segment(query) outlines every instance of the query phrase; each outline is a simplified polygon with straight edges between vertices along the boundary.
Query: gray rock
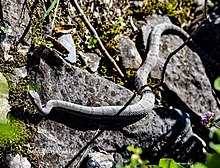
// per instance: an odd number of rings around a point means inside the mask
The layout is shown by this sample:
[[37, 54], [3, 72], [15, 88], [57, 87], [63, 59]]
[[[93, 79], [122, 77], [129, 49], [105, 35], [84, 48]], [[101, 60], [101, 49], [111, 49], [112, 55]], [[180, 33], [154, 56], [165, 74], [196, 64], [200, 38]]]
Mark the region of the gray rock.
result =
[[0, 43], [1, 50], [3, 50], [4, 55], [4, 59], [7, 61], [11, 61], [15, 58], [12, 57], [14, 56], [9, 54], [10, 48], [12, 44], [8, 42], [4, 41]]
[[71, 63], [75, 63], [76, 61], [76, 52], [73, 39], [72, 40], [72, 35], [70, 34], [65, 34], [58, 38], [58, 40], [69, 52], [68, 57], [65, 57], [65, 60], [69, 61]]
[[160, 16], [153, 14], [155, 15], [153, 15], [149, 17], [147, 17], [146, 22], [147, 23], [142, 23], [143, 26], [141, 28], [143, 39], [143, 44], [145, 49], [147, 49], [148, 42], [150, 33], [151, 33], [151, 31], [154, 27], [156, 25], [160, 23], [168, 23], [172, 24], [170, 20], [167, 16], [162, 16], [158, 15]]
[[7, 158], [9, 161], [9, 167], [12, 168], [31, 168], [31, 164], [30, 163], [27, 159], [26, 157], [23, 157], [18, 154], [17, 153], [14, 157], [10, 155], [7, 156]]
[[[208, 53], [209, 57], [213, 60], [213, 64], [208, 63], [204, 60], [207, 70], [211, 71], [214, 77], [220, 76], [220, 58], [219, 60], [220, 54], [219, 56], [220, 50], [219, 42], [220, 40], [220, 32], [219, 28], [220, 22], [219, 17], [220, 19], [220, 3], [218, 0], [218, 3], [213, 7], [212, 11], [209, 16], [209, 23], [208, 21], [199, 30], [195, 36], [194, 39], [201, 47], [202, 48]], [[198, 24], [194, 27], [194, 29], [197, 28]]]
[[26, 67], [22, 67], [18, 68], [15, 68], [15, 73], [17, 77], [25, 78], [27, 75], [27, 71]]
[[142, 59], [140, 55], [135, 46], [135, 44], [129, 37], [122, 35], [121, 34], [118, 38], [120, 42], [118, 44], [119, 49], [120, 53], [119, 57], [120, 56], [122, 60], [123, 67], [126, 69], [130, 68], [131, 69], [138, 69], [140, 66], [142, 62]]
[[[192, 117], [195, 113], [198, 116], [202, 116], [208, 111], [212, 111], [216, 113], [216, 116], [218, 116], [220, 112], [215, 99], [212, 93], [212, 88], [209, 79], [206, 74], [206, 71], [201, 60], [199, 55], [195, 52], [192, 51], [196, 49], [192, 49], [186, 46], [171, 58], [166, 70], [165, 83], [165, 88], [164, 88], [174, 93], [178, 97], [179, 101], [172, 101], [177, 98], [171, 97], [171, 93], [164, 93], [164, 98], [167, 103], [168, 101], [170, 105], [182, 109], [188, 109], [188, 112], [193, 111]], [[175, 35], [168, 35], [163, 35], [162, 39], [160, 49], [159, 59], [156, 66], [151, 73], [151, 77], [156, 79], [160, 79], [163, 66], [165, 61], [169, 54], [182, 44], [183, 40], [179, 36]], [[148, 28], [142, 28], [142, 30], [150, 28], [161, 22], [161, 16], [156, 17], [154, 16], [149, 18], [148, 24], [144, 25]], [[144, 35], [145, 39], [148, 35], [147, 31], [147, 35]], [[167, 18], [163, 19], [166, 23]], [[198, 120], [196, 124], [200, 124]], [[144, 30], [142, 34], [145, 34]], [[146, 42], [146, 39], [142, 40]]]
[[2, 19], [8, 21], [10, 24], [12, 28], [12, 35], [15, 37], [19, 38], [23, 33], [25, 29], [28, 24], [29, 20], [29, 16], [27, 12], [27, 10], [25, 6], [25, 0], [3, 0], [5, 1], [1, 1], [1, 5], [3, 14]]
[[[69, 114], [59, 110], [53, 111], [38, 126], [37, 133], [34, 138], [35, 146], [33, 153], [37, 155], [41, 167], [64, 167], [66, 166], [75, 167], [83, 148], [87, 149], [83, 146], [89, 145], [87, 153], [97, 152], [94, 147], [97, 147], [113, 154], [115, 162], [126, 162], [128, 157], [127, 146], [133, 144], [142, 148], [144, 152], [142, 156], [147, 159], [156, 161], [162, 157], [171, 157], [179, 161], [198, 161], [203, 158], [202, 149], [202, 144], [194, 135], [191, 126], [189, 116], [185, 113], [178, 110], [161, 107], [157, 107], [139, 121], [130, 123], [129, 120], [121, 121], [116, 119], [112, 121], [104, 121], [103, 119], [82, 117], [78, 115]], [[132, 96], [132, 92], [103, 78], [85, 72], [64, 62], [53, 52], [47, 49], [40, 49], [33, 54], [33, 58], [41, 56], [39, 67], [37, 74], [37, 82], [42, 85], [39, 92], [44, 103], [51, 99], [60, 99], [90, 106], [113, 105], [125, 104]], [[135, 102], [139, 99], [137, 98], [131, 102]], [[96, 131], [98, 129], [101, 131]]]
[[98, 152], [93, 152], [95, 153], [89, 153], [87, 156], [87, 168], [111, 168], [113, 167], [114, 159], [112, 155], [110, 154]]
[[83, 60], [85, 64], [85, 67], [88, 67], [92, 72], [96, 72], [99, 67], [99, 64], [101, 59], [97, 54], [93, 53], [84, 53], [80, 51], [79, 50], [79, 54]]
[[198, 6], [202, 6], [203, 7], [205, 3], [205, 0], [194, 0], [194, 4], [196, 4]]

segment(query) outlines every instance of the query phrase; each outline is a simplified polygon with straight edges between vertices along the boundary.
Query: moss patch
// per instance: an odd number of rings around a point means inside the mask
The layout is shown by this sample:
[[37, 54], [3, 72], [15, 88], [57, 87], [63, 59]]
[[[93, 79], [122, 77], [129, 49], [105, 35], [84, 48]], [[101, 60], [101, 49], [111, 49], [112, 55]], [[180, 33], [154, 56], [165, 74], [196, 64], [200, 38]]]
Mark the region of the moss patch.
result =
[[3, 149], [13, 151], [15, 151], [19, 149], [19, 146], [22, 147], [30, 136], [30, 133], [26, 127], [25, 124], [20, 121], [16, 120], [11, 118], [9, 122], [7, 123], [0, 123], [0, 148]]

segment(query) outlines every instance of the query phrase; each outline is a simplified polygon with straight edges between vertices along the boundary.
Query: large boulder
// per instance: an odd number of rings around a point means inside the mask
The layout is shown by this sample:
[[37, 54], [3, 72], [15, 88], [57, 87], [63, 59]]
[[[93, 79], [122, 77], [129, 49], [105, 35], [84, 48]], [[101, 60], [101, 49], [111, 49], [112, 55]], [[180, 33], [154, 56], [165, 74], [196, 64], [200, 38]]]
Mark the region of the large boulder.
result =
[[[37, 133], [34, 138], [35, 146], [34, 154], [38, 155], [40, 167], [75, 167], [80, 157], [85, 156], [81, 153], [87, 148], [87, 153], [96, 152], [97, 148], [113, 154], [114, 158], [114, 163], [127, 161], [128, 157], [127, 146], [133, 144], [142, 148], [144, 152], [143, 157], [148, 159], [156, 163], [162, 157], [171, 157], [179, 161], [198, 161], [203, 159], [202, 144], [200, 140], [193, 133], [189, 117], [186, 113], [176, 109], [169, 109], [161, 106], [157, 106], [143, 118], [137, 122], [126, 119], [121, 121], [116, 118], [112, 120], [105, 120], [101, 118], [94, 118], [91, 116], [85, 117], [58, 110], [53, 110], [37, 127]], [[31, 62], [38, 65], [36, 76], [36, 83], [40, 83], [42, 88], [38, 91], [44, 104], [51, 99], [58, 99], [73, 102], [84, 105], [93, 106], [120, 105], [125, 104], [132, 97], [133, 93], [127, 89], [107, 80], [95, 75], [90, 74], [65, 62], [57, 53], [45, 48], [40, 48], [33, 54]], [[138, 102], [139, 96], [131, 102], [133, 103]], [[36, 66], [29, 65], [33, 70]]]
[[[174, 55], [171, 59], [167, 66], [165, 76], [165, 83], [162, 88], [162, 96], [168, 105], [187, 111], [193, 119], [193, 124], [199, 127], [200, 123], [199, 117], [203, 116], [207, 111], [211, 111], [215, 113], [217, 118], [219, 117], [220, 111], [215, 96], [212, 91], [212, 86], [208, 77], [202, 61], [200, 60], [205, 58], [199, 53], [204, 53], [201, 48], [197, 46], [193, 49], [191, 44], [190, 46], [186, 46]], [[161, 37], [160, 52], [157, 64], [151, 72], [151, 77], [157, 81], [161, 79], [161, 75], [164, 64], [169, 54], [180, 46], [184, 42], [177, 33], [172, 34], [165, 34]], [[156, 15], [147, 17], [146, 24], [142, 28], [143, 39], [145, 47], [147, 53], [147, 42], [149, 35], [149, 31], [156, 25], [160, 23], [169, 22], [167, 17], [157, 16]], [[208, 61], [206, 59], [206, 64]]]

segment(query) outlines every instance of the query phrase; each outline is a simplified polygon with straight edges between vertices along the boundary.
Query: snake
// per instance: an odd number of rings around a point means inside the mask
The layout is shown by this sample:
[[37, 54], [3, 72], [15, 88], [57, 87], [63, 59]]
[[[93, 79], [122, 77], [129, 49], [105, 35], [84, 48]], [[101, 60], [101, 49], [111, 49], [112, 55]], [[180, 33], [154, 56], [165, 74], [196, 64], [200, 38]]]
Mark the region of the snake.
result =
[[42, 106], [41, 100], [39, 94], [33, 90], [29, 90], [29, 95], [32, 102], [36, 107], [40, 113], [40, 114], [44, 115], [48, 115], [52, 109], [59, 109], [75, 114], [86, 116], [88, 117], [95, 116], [103, 118], [110, 119], [115, 117], [125, 119], [131, 119], [142, 118], [154, 108], [155, 100], [155, 96], [147, 82], [148, 75], [151, 71], [156, 65], [158, 58], [160, 50], [160, 46], [161, 38], [162, 34], [166, 31], [174, 31], [181, 34], [185, 38], [189, 38], [189, 34], [179, 27], [173, 24], [167, 23], [162, 23], [155, 26], [151, 32], [149, 38], [149, 49], [146, 55], [146, 58], [142, 64], [139, 68], [136, 73], [135, 80], [135, 85], [136, 89], [141, 96], [141, 99], [137, 103], [129, 105], [115, 106], [104, 106], [94, 107], [81, 105], [61, 100], [50, 100], [46, 102], [45, 106]]

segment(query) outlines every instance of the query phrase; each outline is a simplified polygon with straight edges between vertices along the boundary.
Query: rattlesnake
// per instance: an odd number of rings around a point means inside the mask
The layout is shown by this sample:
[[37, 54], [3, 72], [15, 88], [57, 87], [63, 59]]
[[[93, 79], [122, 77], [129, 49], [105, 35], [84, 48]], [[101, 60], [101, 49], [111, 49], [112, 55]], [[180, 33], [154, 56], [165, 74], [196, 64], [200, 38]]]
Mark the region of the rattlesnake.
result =
[[29, 93], [31, 99], [33, 103], [41, 113], [41, 114], [46, 115], [50, 113], [53, 108], [58, 108], [75, 114], [88, 116], [97, 116], [101, 118], [105, 118], [107, 119], [114, 118], [115, 115], [118, 118], [129, 119], [140, 118], [144, 116], [153, 109], [155, 101], [155, 97], [153, 93], [147, 83], [147, 78], [152, 69], [156, 66], [157, 61], [159, 53], [159, 47], [161, 39], [161, 36], [165, 31], [170, 30], [175, 31], [181, 34], [186, 38], [190, 37], [186, 32], [179, 27], [172, 24], [163, 23], [155, 26], [151, 33], [149, 43], [149, 51], [147, 55], [145, 60], [141, 66], [137, 71], [135, 82], [136, 89], [142, 96], [141, 100], [133, 105], [121, 106], [112, 106], [94, 107], [84, 106], [60, 100], [50, 100], [46, 103], [45, 107], [43, 107], [39, 96], [37, 92], [30, 90]]

